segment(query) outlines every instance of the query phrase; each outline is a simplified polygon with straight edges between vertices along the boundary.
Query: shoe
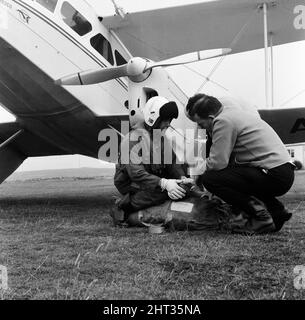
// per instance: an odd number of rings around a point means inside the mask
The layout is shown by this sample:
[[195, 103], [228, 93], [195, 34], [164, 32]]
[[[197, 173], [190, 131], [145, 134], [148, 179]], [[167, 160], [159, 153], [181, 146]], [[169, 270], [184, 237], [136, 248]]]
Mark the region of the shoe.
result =
[[280, 231], [282, 228], [285, 222], [289, 221], [291, 219], [292, 215], [293, 214], [289, 212], [285, 209], [284, 209], [280, 211], [270, 211], [273, 220], [275, 225], [275, 232]]
[[125, 221], [124, 216], [124, 212], [121, 208], [120, 210], [115, 204], [114, 207], [110, 209], [110, 215], [112, 219], [114, 227], [115, 226], [124, 227], [128, 224]]
[[272, 220], [270, 224], [270, 222], [264, 222], [255, 220], [254, 218], [250, 218], [245, 224], [244, 226], [234, 226], [232, 232], [233, 233], [247, 235], [264, 234], [268, 233], [275, 232], [275, 226]]
[[285, 208], [283, 204], [277, 199], [269, 199], [268, 201], [264, 201], [268, 211], [269, 211], [271, 215], [275, 225], [275, 231], [280, 231], [284, 224], [286, 222], [291, 219], [292, 215], [292, 213], [288, 212]]
[[242, 226], [233, 227], [232, 233], [236, 233], [243, 234], [247, 235], [262, 234], [274, 232], [276, 227], [275, 226], [272, 218], [270, 214], [267, 210], [264, 204], [259, 200], [252, 196], [251, 198], [243, 209], [249, 216], [249, 218], [246, 223]]

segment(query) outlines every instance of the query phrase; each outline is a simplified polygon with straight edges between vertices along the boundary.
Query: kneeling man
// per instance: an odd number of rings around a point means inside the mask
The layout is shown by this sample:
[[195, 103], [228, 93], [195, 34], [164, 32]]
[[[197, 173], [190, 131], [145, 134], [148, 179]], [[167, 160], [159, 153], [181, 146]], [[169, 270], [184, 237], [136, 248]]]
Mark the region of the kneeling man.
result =
[[[182, 165], [176, 163], [176, 157], [172, 149], [169, 150], [170, 144], [166, 142], [165, 131], [169, 126], [172, 120], [178, 117], [178, 108], [175, 102], [170, 102], [166, 99], [158, 96], [150, 99], [146, 104], [143, 110], [144, 120], [144, 127], [140, 129], [133, 129], [123, 140], [121, 144], [121, 152], [114, 179], [114, 183], [117, 189], [123, 196], [117, 203], [119, 211], [113, 212], [113, 217], [114, 223], [118, 225], [123, 223], [128, 217], [132, 213], [145, 208], [163, 203], [170, 198], [176, 200], [183, 198], [186, 192], [179, 184], [182, 180], [180, 179], [186, 175]], [[122, 162], [124, 152], [129, 154], [129, 163]], [[165, 161], [165, 153], [169, 154], [170, 150], [171, 161]]]
[[210, 134], [212, 141], [208, 158], [206, 160], [206, 170], [199, 179], [199, 183], [203, 184], [206, 189], [234, 207], [244, 211], [249, 217], [247, 224], [233, 231], [247, 234], [266, 233], [280, 230], [285, 222], [289, 220], [292, 215], [285, 210], [284, 206], [276, 197], [285, 194], [292, 186], [294, 179], [294, 166], [286, 148], [276, 133], [268, 124], [255, 114], [242, 109], [224, 105], [217, 98], [201, 94], [190, 99], [187, 108], [188, 116]]

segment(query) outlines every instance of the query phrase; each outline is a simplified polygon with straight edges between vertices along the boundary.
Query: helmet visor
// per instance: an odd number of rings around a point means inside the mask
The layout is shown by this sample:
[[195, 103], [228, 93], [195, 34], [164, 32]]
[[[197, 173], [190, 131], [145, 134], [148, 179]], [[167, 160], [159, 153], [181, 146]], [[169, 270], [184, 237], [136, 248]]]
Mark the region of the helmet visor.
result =
[[175, 118], [178, 118], [179, 111], [176, 103], [172, 101], [170, 101], [162, 106], [160, 110], [160, 116], [159, 116], [162, 121], [170, 120], [170, 121]]

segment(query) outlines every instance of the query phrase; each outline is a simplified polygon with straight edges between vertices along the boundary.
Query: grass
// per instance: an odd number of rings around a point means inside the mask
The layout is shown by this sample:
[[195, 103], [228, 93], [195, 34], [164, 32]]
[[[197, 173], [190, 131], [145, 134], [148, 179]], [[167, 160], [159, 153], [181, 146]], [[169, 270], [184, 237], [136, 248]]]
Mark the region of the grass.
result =
[[305, 219], [305, 203], [301, 194], [288, 195], [284, 200], [288, 208], [294, 212], [293, 217], [278, 234], [249, 237], [214, 231], [165, 233], [159, 235], [148, 234], [146, 228], [131, 228], [123, 229], [113, 227], [108, 213], [113, 202], [112, 197], [117, 194], [110, 179], [76, 179], [70, 178], [42, 180], [6, 182], [0, 186], [0, 265], [7, 266], [9, 287], [7, 291], [0, 290], [0, 299], [171, 299], [305, 299], [305, 290], [296, 290], [293, 285], [294, 275], [293, 270], [296, 265], [305, 265], [304, 235]]

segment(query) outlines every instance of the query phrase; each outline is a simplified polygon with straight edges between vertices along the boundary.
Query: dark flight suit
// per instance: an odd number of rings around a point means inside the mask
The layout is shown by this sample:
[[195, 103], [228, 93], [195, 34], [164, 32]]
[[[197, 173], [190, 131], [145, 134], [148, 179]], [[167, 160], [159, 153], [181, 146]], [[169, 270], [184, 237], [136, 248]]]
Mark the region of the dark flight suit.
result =
[[[172, 179], [179, 179], [183, 176], [185, 176], [183, 165], [175, 163], [176, 157], [172, 150], [172, 164], [166, 164], [162, 163], [156, 164], [152, 164], [152, 156], [153, 152], [161, 152], [161, 159], [163, 159], [164, 151], [164, 146], [162, 142], [160, 145], [153, 144], [150, 135], [149, 137], [150, 141], [149, 152], [150, 159], [149, 163], [143, 161], [144, 156], [140, 153], [140, 163], [135, 163], [132, 156], [130, 156], [130, 160], [128, 164], [121, 163], [122, 155], [119, 156], [119, 162], [116, 166], [116, 170], [114, 179], [114, 183], [119, 192], [124, 196], [118, 204], [119, 208], [124, 210], [125, 213], [128, 217], [128, 214], [148, 207], [160, 204], [169, 199], [166, 190], [161, 191], [160, 182], [161, 178]], [[129, 144], [129, 152], [135, 146], [140, 143], [141, 139], [140, 137], [137, 141], [131, 141], [130, 137], [133, 133], [132, 131], [128, 136], [124, 138], [121, 145], [125, 146]], [[123, 150], [121, 146], [121, 153]]]

